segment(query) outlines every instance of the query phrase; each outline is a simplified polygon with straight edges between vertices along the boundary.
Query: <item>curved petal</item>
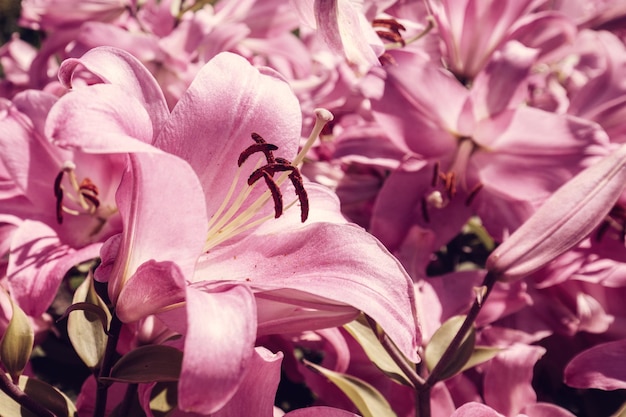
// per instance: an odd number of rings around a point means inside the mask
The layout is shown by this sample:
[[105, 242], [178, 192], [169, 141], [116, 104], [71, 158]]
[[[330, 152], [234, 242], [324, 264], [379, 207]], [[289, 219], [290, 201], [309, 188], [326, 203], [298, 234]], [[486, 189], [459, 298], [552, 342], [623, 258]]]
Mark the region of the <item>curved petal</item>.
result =
[[533, 367], [545, 352], [544, 348], [537, 346], [531, 346], [520, 344], [515, 344], [498, 354], [490, 363], [486, 370], [484, 380], [484, 397], [487, 404], [507, 416], [516, 415], [525, 405], [536, 402], [537, 397], [531, 384], [533, 375]]
[[103, 84], [97, 84], [84, 89], [79, 89], [63, 96], [52, 108], [46, 123], [46, 135], [57, 145], [63, 147], [73, 147], [88, 152], [107, 153], [155, 151], [149, 144], [153, 135], [153, 128], [150, 116], [140, 101], [119, 86]]
[[[141, 153], [129, 155], [129, 167], [123, 177], [116, 195], [117, 205], [124, 224], [124, 230], [119, 252], [116, 256], [109, 281], [109, 294], [114, 304], [123, 286], [139, 266], [150, 259], [175, 262], [184, 277], [188, 280], [192, 276], [195, 264], [204, 242], [207, 224], [207, 220], [202, 189], [195, 174], [186, 162], [172, 155], [166, 154]], [[110, 259], [102, 259], [105, 265], [110, 263]]]
[[183, 301], [185, 296], [185, 278], [176, 264], [172, 262], [157, 262], [152, 259], [142, 264], [122, 288], [116, 307], [116, 312], [121, 321], [128, 323], [158, 312], [162, 308]]
[[[285, 80], [277, 73], [268, 69], [258, 69], [250, 65], [243, 57], [230, 53], [221, 53], [215, 57], [200, 70], [192, 84], [173, 110], [171, 116], [154, 145], [167, 152], [177, 155], [188, 162], [196, 172], [204, 188], [206, 196], [207, 212], [212, 215], [223, 200], [238, 169], [237, 161], [241, 152], [254, 143], [250, 136], [253, 132], [258, 133], [268, 142], [279, 146], [274, 155], [291, 159], [295, 156], [300, 138], [301, 114], [298, 101]], [[244, 187], [247, 177], [255, 169], [256, 156], [244, 164], [243, 169], [247, 174], [241, 175], [238, 188]]]
[[185, 344], [181, 374], [178, 388], [179, 400], [178, 404], [181, 410], [208, 414], [216, 412], [227, 404], [236, 393], [245, 376], [251, 369], [256, 333], [256, 309], [251, 291], [243, 285], [228, 285], [214, 288], [209, 293], [188, 287], [186, 299], [187, 323]]
[[567, 385], [577, 388], [592, 388], [605, 390], [626, 389], [626, 364], [623, 360], [626, 354], [626, 339], [617, 341], [610, 342], [597, 345], [579, 354], [571, 360], [564, 370], [564, 380]]
[[419, 331], [415, 316], [415, 303], [412, 282], [398, 261], [390, 255], [381, 243], [358, 226], [347, 224], [315, 223], [299, 228], [283, 228], [281, 232], [263, 233], [256, 232], [228, 247], [218, 247], [208, 253], [203, 261], [205, 269], [200, 266], [195, 278], [210, 280], [242, 280], [258, 291], [289, 289], [296, 290], [312, 295], [312, 301], [318, 302], [320, 296], [334, 302], [327, 307], [333, 309], [342, 304], [355, 307], [374, 318], [411, 360], [418, 361], [416, 353]]
[[[71, 88], [76, 74], [82, 67], [100, 78], [103, 82], [117, 85], [126, 92], [140, 101], [150, 116], [153, 132], [159, 132], [169, 113], [163, 93], [157, 82], [144, 65], [129, 53], [116, 47], [102, 46], [89, 51], [79, 59], [71, 58], [64, 61], [59, 70], [59, 79], [66, 87]], [[147, 138], [147, 143], [152, 143], [154, 137]]]
[[287, 417], [358, 417], [358, 415], [351, 412], [335, 408], [321, 406], [311, 407], [298, 409], [290, 412], [285, 415]]
[[283, 356], [282, 352], [275, 354], [268, 350], [262, 347], [256, 347], [250, 363], [249, 369], [242, 380], [236, 393], [226, 405], [216, 413], [211, 416], [216, 417], [261, 416], [270, 417], [273, 415], [273, 407], [277, 389], [280, 381], [281, 364]]
[[55, 231], [45, 224], [40, 222], [27, 220], [19, 225], [12, 238], [7, 269], [8, 282], [12, 297], [16, 300], [25, 313], [33, 317], [37, 317], [44, 313], [54, 299], [60, 283], [67, 271], [76, 264], [97, 257], [101, 244], [92, 244], [77, 251], [60, 241]]

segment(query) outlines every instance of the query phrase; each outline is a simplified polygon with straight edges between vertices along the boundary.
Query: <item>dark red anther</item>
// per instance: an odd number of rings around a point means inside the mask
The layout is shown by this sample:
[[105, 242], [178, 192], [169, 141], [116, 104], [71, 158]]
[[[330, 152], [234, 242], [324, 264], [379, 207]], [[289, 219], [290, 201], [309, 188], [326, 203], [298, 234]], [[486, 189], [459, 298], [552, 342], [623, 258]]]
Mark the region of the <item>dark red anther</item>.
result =
[[421, 200], [421, 204], [420, 206], [423, 219], [426, 223], [430, 223], [430, 217], [428, 211], [428, 204], [426, 198], [427, 197], [422, 197]]
[[477, 195], [483, 187], [483, 183], [477, 183], [470, 191], [468, 196], [465, 201], [465, 206], [469, 207], [472, 203], [476, 197]]
[[268, 172], [262, 171], [261, 173], [270, 192], [272, 196], [274, 202], [275, 212], [275, 218], [279, 218], [282, 215], [283, 211], [282, 194], [279, 187]]
[[82, 197], [86, 199], [91, 203], [93, 207], [98, 208], [100, 205], [99, 199], [96, 197], [88, 193], [82, 192], [81, 193]]
[[397, 33], [386, 31], [376, 31], [376, 34], [382, 39], [395, 43], [399, 43], [403, 46], [405, 46], [405, 42], [401, 35]]
[[400, 31], [404, 31], [407, 29], [405, 27], [394, 19], [375, 19], [371, 25], [375, 28], [382, 28], [386, 30], [376, 30], [376, 32], [381, 39], [387, 40], [395, 43], [399, 43], [403, 46], [407, 45], [406, 44], [400, 32]]
[[274, 159], [272, 152], [278, 149], [278, 147], [272, 144], [266, 143], [258, 143], [248, 147], [248, 148], [241, 153], [238, 159], [238, 166], [240, 166], [253, 154], [258, 152], [262, 152], [265, 156], [268, 162], [273, 161]]
[[252, 133], [251, 137], [256, 142], [241, 153], [238, 160], [238, 165], [241, 166], [249, 156], [257, 152], [263, 152], [267, 160], [267, 164], [255, 170], [248, 178], [247, 183], [251, 186], [257, 182], [260, 178], [264, 178], [266, 184], [271, 194], [274, 201], [275, 211], [275, 217], [278, 218], [283, 212], [282, 194], [278, 185], [273, 178], [277, 172], [289, 172], [289, 178], [293, 185], [301, 205], [301, 219], [303, 223], [308, 218], [309, 206], [308, 197], [303, 184], [303, 180], [297, 168], [290, 163], [287, 159], [279, 157], [274, 157], [273, 152], [279, 147], [268, 143], [258, 133]]
[[298, 170], [294, 170], [288, 175], [294, 187], [295, 192], [300, 202], [301, 208], [301, 222], [304, 223], [308, 217], [309, 210], [309, 206], [308, 195], [304, 187], [303, 180]]
[[62, 224], [63, 220], [63, 214], [62, 216], [63, 210], [62, 211], [63, 203], [63, 190], [61, 186], [61, 182], [64, 175], [64, 171], [60, 171], [57, 175], [54, 182], [54, 193], [56, 200], [56, 219], [58, 224]]
[[455, 196], [456, 192], [456, 173], [454, 172], [450, 172], [448, 176], [449, 180], [446, 184], [446, 189], [449, 199], [451, 199]]
[[407, 29], [395, 19], [384, 19], [380, 18], [382, 19], [374, 19], [372, 25], [374, 27], [383, 27], [395, 31], [403, 30], [404, 31]]
[[90, 194], [96, 197], [99, 193], [97, 186], [88, 178], [84, 178], [86, 179], [83, 179], [79, 187], [79, 189], [83, 195], [85, 190], [86, 191]]
[[438, 161], [434, 164], [433, 171], [433, 175], [431, 181], [431, 185], [432, 187], [436, 187], [438, 185], [440, 170], [440, 162]]

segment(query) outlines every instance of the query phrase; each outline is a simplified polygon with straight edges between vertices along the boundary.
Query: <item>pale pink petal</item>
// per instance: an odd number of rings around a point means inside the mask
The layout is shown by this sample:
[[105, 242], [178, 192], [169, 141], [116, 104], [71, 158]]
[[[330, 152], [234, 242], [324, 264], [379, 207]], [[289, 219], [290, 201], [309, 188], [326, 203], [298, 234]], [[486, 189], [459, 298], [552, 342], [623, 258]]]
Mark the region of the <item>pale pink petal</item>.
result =
[[566, 384], [575, 388], [592, 388], [606, 390], [626, 389], [626, 363], [623, 358], [626, 357], [626, 339], [610, 342], [597, 345], [579, 354], [571, 360], [564, 370], [564, 379]]
[[373, 317], [399, 346], [403, 353], [412, 360], [417, 361], [416, 349], [419, 335], [415, 317], [415, 309], [412, 282], [397, 260], [390, 255], [380, 242], [359, 227], [348, 224], [315, 223], [294, 228], [285, 225], [280, 229], [266, 230], [265, 234], [257, 231], [229, 247], [217, 247], [210, 251], [203, 260], [195, 280], [239, 280], [247, 283], [258, 291], [289, 289], [311, 294], [316, 302], [316, 297], [322, 297], [334, 302], [328, 306], [333, 311], [342, 304], [355, 307]]
[[179, 398], [178, 406], [181, 410], [202, 413], [213, 413], [224, 407], [236, 393], [246, 374], [251, 369], [256, 333], [256, 309], [252, 293], [245, 285], [225, 285], [220, 287], [214, 287], [212, 292], [205, 292], [188, 287], [186, 299], [187, 325], [182, 370], [178, 388]]
[[[186, 162], [172, 155], [166, 154], [140, 153], [129, 155], [129, 166], [121, 181], [116, 197], [117, 205], [124, 223], [123, 238], [109, 278], [109, 294], [114, 304], [123, 286], [141, 264], [149, 260], [175, 262], [180, 268], [182, 275], [188, 279], [193, 275], [195, 264], [204, 242], [207, 224], [207, 220], [202, 189], [195, 174]], [[106, 263], [111, 261], [107, 259], [102, 260]]]
[[[102, 46], [91, 50], [79, 59], [71, 58], [63, 62], [59, 70], [59, 78], [64, 85], [69, 88], [73, 87], [74, 78], [83, 68], [99, 78], [102, 82], [117, 85], [140, 102], [149, 114], [151, 119], [153, 132], [159, 132], [169, 113], [162, 91], [155, 79], [140, 61], [124, 50], [107, 46]], [[152, 143], [152, 136], [147, 143]]]
[[272, 416], [275, 397], [281, 375], [281, 364], [283, 356], [282, 352], [274, 353], [262, 347], [256, 347], [250, 362], [249, 368], [239, 386], [237, 391], [227, 404], [221, 409], [211, 416], [216, 417], [230, 417], [249, 416], [270, 417]]
[[318, 30], [322, 38], [333, 52], [344, 55], [348, 61], [356, 66], [362, 73], [374, 65], [379, 65], [378, 56], [384, 52], [384, 47], [371, 26], [364, 16], [362, 10], [357, 10], [358, 4], [347, 0], [315, 0], [314, 5], [314, 11]]
[[140, 101], [117, 85], [98, 84], [71, 92], [60, 99], [52, 108], [46, 123], [46, 134], [57, 146], [77, 148], [87, 152], [105, 153], [155, 151], [148, 143], [152, 142], [153, 132], [153, 126], [150, 115]]
[[[274, 70], [253, 68], [243, 57], [229, 53], [221, 53], [202, 68], [189, 88], [173, 110], [172, 115], [155, 143], [157, 147], [185, 159], [195, 170], [205, 190], [207, 211], [211, 216], [222, 202], [238, 170], [237, 160], [242, 151], [255, 143], [250, 136], [253, 132], [259, 134], [268, 142], [274, 144], [280, 148], [273, 154], [291, 160], [296, 155], [301, 129], [301, 114], [298, 101], [287, 83]], [[258, 157], [254, 156], [241, 167], [244, 172], [240, 176], [237, 189], [245, 188], [248, 175], [253, 171]]]

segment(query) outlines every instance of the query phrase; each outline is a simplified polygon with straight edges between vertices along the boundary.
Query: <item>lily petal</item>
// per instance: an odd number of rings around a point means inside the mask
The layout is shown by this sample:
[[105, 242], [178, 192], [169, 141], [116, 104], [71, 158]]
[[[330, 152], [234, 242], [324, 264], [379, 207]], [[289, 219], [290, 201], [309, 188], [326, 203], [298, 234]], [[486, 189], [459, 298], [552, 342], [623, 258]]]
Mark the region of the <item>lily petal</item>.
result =
[[[117, 85], [141, 102], [151, 117], [153, 132], [159, 132], [169, 113], [163, 93], [155, 79], [140, 61], [124, 50], [112, 47], [102, 46], [89, 51], [79, 59], [71, 58], [64, 61], [59, 70], [59, 78], [62, 84], [68, 88], [72, 88], [74, 79], [78, 71], [83, 68], [92, 73], [106, 83]], [[146, 143], [152, 143], [152, 137]]]
[[186, 299], [187, 324], [184, 355], [179, 386], [179, 406], [182, 410], [210, 414], [224, 407], [237, 391], [252, 363], [256, 333], [256, 309], [251, 291], [245, 286], [230, 284], [213, 288], [211, 293], [188, 287]]
[[[189, 279], [193, 274], [195, 264], [204, 242], [207, 220], [202, 189], [195, 174], [186, 162], [172, 155], [159, 153], [139, 153], [129, 155], [129, 166], [123, 177], [116, 195], [117, 205], [124, 223], [124, 233], [111, 272], [109, 283], [109, 293], [112, 303], [116, 302], [121, 289], [141, 264], [152, 259], [159, 261], [171, 261], [177, 264], [183, 276]], [[110, 263], [110, 259], [102, 259], [105, 265]], [[109, 255], [113, 255], [112, 251], [107, 251]]]
[[[250, 138], [253, 132], [258, 133], [268, 142], [278, 146], [277, 155], [291, 160], [296, 155], [301, 129], [301, 115], [299, 103], [289, 86], [279, 74], [267, 68], [257, 69], [240, 56], [230, 53], [220, 53], [202, 68], [189, 88], [173, 110], [171, 116], [154, 145], [167, 152], [176, 155], [189, 162], [197, 174], [205, 191], [208, 214], [214, 213], [222, 202], [238, 169], [237, 161], [241, 152], [255, 142]], [[254, 161], [249, 161], [243, 167], [249, 175], [254, 169]], [[244, 187], [247, 175], [241, 175], [239, 187]]]

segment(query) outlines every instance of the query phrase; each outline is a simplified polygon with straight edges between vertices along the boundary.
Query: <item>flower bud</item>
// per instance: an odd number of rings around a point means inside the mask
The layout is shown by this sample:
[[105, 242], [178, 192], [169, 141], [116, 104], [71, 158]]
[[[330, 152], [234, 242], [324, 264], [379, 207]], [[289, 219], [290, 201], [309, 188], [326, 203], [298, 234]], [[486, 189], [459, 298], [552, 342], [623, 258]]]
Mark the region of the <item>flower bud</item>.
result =
[[501, 245], [492, 252], [487, 261], [487, 269], [498, 276], [499, 281], [511, 282], [537, 270], [577, 244], [599, 225], [614, 205], [626, 185], [626, 144], [595, 164], [582, 171], [556, 191], [534, 214]]

